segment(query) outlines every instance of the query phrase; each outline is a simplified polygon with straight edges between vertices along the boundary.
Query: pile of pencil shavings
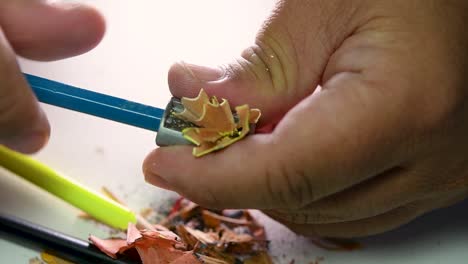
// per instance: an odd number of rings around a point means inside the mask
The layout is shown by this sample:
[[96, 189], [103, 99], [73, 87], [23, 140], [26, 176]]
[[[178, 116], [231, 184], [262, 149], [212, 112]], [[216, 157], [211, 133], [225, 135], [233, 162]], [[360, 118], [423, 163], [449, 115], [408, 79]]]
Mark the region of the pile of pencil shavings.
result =
[[259, 225], [246, 210], [225, 210], [217, 211], [205, 209], [185, 199], [181, 199], [177, 202], [168, 218], [160, 225], [155, 225], [153, 230], [138, 230], [133, 224], [129, 225], [126, 239], [110, 239], [104, 240], [91, 236], [90, 241], [108, 256], [116, 259], [120, 256], [133, 257], [145, 264], [194, 264], [198, 263], [217, 264], [251, 264], [255, 263], [264, 264], [271, 264], [272, 260], [267, 252], [268, 244], [263, 226]]
[[181, 102], [184, 107], [183, 111], [179, 113], [174, 113], [174, 115], [197, 126], [186, 128], [182, 131], [184, 138], [198, 146], [193, 149], [193, 155], [199, 157], [224, 148], [242, 139], [251, 132], [251, 127], [257, 123], [261, 115], [260, 109], [252, 109], [246, 104], [235, 107], [235, 113], [232, 112], [228, 101], [223, 98], [221, 102], [214, 96], [210, 98], [202, 88], [196, 98], [190, 98], [182, 97]]

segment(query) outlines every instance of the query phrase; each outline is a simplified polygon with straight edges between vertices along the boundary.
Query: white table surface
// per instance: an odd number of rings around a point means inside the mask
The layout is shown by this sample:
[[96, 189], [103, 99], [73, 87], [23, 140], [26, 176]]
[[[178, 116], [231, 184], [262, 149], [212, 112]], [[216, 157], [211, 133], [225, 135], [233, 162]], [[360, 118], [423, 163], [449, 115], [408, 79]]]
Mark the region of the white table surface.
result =
[[[164, 107], [170, 97], [167, 87], [167, 71], [172, 63], [179, 60], [210, 65], [229, 62], [254, 40], [256, 31], [273, 6], [275, 0], [172, 0], [168, 1], [150, 0], [122, 1], [87, 0], [86, 2], [99, 8], [106, 15], [108, 30], [102, 43], [90, 53], [60, 62], [40, 63], [21, 60], [21, 65], [24, 71], [81, 87], [157, 106]], [[52, 135], [48, 146], [38, 154], [37, 158], [69, 176], [97, 190], [102, 186], [106, 186], [125, 198], [131, 208], [137, 210], [152, 205], [163, 204], [173, 194], [145, 184], [141, 170], [141, 163], [146, 154], [154, 147], [154, 133], [73, 112], [44, 105], [52, 126]], [[277, 263], [288, 263], [293, 259], [298, 263], [309, 263], [319, 256], [325, 257], [324, 263], [362, 264], [373, 263], [412, 263], [429, 264], [468, 263], [468, 201], [454, 207], [429, 214], [398, 230], [382, 235], [362, 240], [366, 248], [353, 252], [328, 252], [313, 246], [307, 239], [296, 236], [271, 220], [261, 217], [261, 221], [266, 224], [269, 237], [272, 241], [271, 250]], [[78, 210], [29, 184], [0, 168], [0, 192], [1, 210], [84, 239], [91, 233], [104, 236], [107, 232], [95, 224], [77, 218]], [[0, 238], [0, 263], [27, 263], [30, 258], [39, 254]]]

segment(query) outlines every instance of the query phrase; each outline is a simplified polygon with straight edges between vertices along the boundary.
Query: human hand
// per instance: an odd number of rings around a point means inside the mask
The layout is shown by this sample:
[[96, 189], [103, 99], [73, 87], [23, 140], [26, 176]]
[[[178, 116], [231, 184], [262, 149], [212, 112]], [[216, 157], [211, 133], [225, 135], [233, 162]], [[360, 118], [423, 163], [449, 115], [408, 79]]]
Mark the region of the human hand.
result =
[[48, 140], [50, 128], [46, 117], [40, 108], [35, 97], [22, 74], [16, 60], [16, 54], [29, 59], [44, 61], [55, 60], [73, 56], [83, 53], [91, 49], [99, 43], [105, 31], [105, 24], [101, 15], [95, 10], [80, 4], [60, 3], [49, 4], [45, 1], [39, 0], [1, 0], [0, 5], [0, 144], [22, 152], [29, 153], [39, 150]]
[[468, 35], [464, 33], [468, 20], [468, 3], [464, 1], [431, 0], [393, 1], [354, 0], [350, 1], [287, 0], [280, 1], [275, 11], [259, 34], [255, 44], [243, 52], [242, 57], [231, 64], [212, 69], [181, 63], [174, 65], [169, 72], [169, 87], [175, 96], [195, 97], [201, 87], [209, 94], [228, 99], [232, 105], [247, 104], [262, 110], [262, 125], [277, 125], [270, 133], [253, 135], [222, 151], [198, 159], [191, 156], [191, 147], [183, 146], [167, 147], [154, 150], [143, 163], [147, 182], [177, 192], [201, 205], [217, 208], [258, 208], [286, 225], [295, 232], [309, 236], [353, 237], [377, 234], [397, 227], [431, 210], [452, 204], [466, 197], [468, 191]]

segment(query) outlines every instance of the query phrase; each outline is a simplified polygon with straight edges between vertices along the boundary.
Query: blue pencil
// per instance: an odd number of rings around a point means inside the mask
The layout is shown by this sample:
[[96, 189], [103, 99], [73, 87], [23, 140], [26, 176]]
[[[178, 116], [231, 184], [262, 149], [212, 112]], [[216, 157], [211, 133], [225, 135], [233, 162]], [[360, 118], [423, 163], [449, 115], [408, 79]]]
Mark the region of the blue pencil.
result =
[[29, 74], [24, 74], [39, 101], [48, 104], [92, 115], [137, 127], [153, 131], [158, 131], [164, 112], [162, 109], [146, 105], [116, 97], [83, 89], [47, 79]]

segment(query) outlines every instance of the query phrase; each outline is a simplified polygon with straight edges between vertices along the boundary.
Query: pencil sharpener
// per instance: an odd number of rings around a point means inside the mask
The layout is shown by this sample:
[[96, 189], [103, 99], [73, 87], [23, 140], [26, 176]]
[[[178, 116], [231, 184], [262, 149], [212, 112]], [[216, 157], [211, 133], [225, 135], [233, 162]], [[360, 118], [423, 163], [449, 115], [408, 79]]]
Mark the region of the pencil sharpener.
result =
[[[156, 138], [156, 144], [159, 146], [184, 145], [193, 145], [193, 143], [184, 138], [182, 132], [185, 128], [198, 127], [198, 126], [175, 115], [175, 113], [181, 113], [185, 108], [181, 102], [179, 98], [172, 97], [167, 106], [162, 117]], [[256, 128], [255, 124], [250, 124], [249, 134], [254, 134]], [[234, 122], [239, 123], [239, 118], [237, 113], [233, 113]]]
[[187, 121], [180, 118], [175, 115], [175, 113], [179, 113], [183, 111], [184, 107], [181, 102], [180, 99], [173, 97], [169, 102], [164, 112], [156, 138], [156, 144], [159, 146], [182, 145], [193, 145], [192, 143], [183, 137], [182, 130], [186, 128], [193, 127], [197, 127], [192, 123]]

